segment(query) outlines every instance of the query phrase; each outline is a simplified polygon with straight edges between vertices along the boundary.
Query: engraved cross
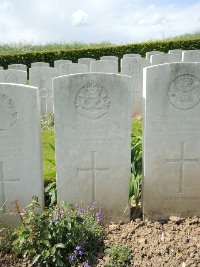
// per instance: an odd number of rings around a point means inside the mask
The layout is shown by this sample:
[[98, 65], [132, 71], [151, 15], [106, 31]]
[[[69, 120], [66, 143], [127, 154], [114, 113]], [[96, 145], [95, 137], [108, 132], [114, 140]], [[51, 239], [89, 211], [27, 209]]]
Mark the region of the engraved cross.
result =
[[92, 161], [92, 167], [90, 168], [79, 168], [77, 169], [78, 173], [84, 171], [91, 171], [92, 173], [92, 201], [95, 201], [96, 199], [96, 172], [103, 172], [108, 171], [111, 169], [109, 168], [97, 168], [96, 165], [96, 151], [91, 151]]
[[179, 168], [180, 172], [179, 179], [179, 188], [178, 193], [183, 193], [183, 184], [184, 168], [184, 164], [187, 163], [197, 163], [199, 162], [199, 158], [195, 158], [191, 159], [184, 158], [184, 154], [185, 142], [181, 142], [181, 155], [180, 159], [166, 159], [166, 162], [169, 163], [179, 163], [180, 167]]
[[15, 182], [19, 182], [21, 180], [19, 179], [5, 180], [4, 173], [4, 171], [3, 166], [4, 162], [0, 162], [0, 183], [2, 187], [2, 195], [3, 209], [3, 213], [5, 213], [6, 209], [6, 196], [5, 187], [5, 183]]

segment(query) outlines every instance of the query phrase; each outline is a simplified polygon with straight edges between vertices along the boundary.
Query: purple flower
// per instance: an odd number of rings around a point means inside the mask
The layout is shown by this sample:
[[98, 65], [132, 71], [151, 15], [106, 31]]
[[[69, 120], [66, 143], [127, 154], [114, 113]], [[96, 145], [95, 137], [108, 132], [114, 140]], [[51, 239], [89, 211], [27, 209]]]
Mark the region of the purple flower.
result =
[[103, 219], [102, 215], [100, 214], [102, 213], [96, 213], [96, 217], [98, 222], [101, 222]]
[[83, 265], [83, 267], [90, 267], [88, 263], [86, 262], [84, 262]]
[[77, 245], [76, 248], [76, 250], [81, 250], [82, 248], [82, 246], [81, 245]]
[[74, 256], [72, 255], [70, 256], [69, 257], [69, 261], [71, 264], [74, 260]]
[[92, 203], [90, 207], [91, 209], [95, 209], [97, 206], [95, 201], [94, 203]]

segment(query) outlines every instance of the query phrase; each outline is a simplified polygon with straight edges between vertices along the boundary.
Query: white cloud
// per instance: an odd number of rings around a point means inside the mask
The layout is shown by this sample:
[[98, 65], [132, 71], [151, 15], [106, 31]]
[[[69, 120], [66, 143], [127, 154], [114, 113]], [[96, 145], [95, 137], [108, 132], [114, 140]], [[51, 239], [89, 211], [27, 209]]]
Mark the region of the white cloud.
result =
[[82, 10], [79, 10], [75, 11], [72, 15], [72, 25], [77, 26], [82, 26], [87, 25], [88, 15], [87, 13]]
[[[184, 33], [196, 31], [200, 29], [200, 17], [199, 13], [200, 7], [200, 1], [194, 2], [195, 0], [186, 1], [174, 0], [176, 1], [169, 0], [163, 4], [164, 1], [152, 0], [80, 0], [73, 1], [68, 0], [0, 0], [0, 34], [0, 42], [34, 41], [39, 43], [50, 42], [68, 42], [77, 41], [90, 42], [109, 41], [117, 43], [127, 43], [178, 35]], [[78, 27], [86, 25], [88, 27]]]
[[9, 11], [12, 7], [12, 3], [6, 0], [4, 1], [0, 1], [0, 11], [4, 11], [2, 12]]

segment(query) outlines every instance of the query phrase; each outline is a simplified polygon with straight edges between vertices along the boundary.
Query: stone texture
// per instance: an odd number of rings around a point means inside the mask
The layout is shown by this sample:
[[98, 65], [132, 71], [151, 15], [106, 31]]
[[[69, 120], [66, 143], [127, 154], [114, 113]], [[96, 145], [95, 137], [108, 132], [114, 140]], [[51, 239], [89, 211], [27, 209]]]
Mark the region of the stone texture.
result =
[[130, 54], [125, 54], [124, 53], [123, 58], [127, 58], [131, 57], [136, 58], [141, 58], [141, 55], [140, 54], [128, 53]]
[[138, 113], [142, 113], [143, 111], [143, 100], [142, 96], [143, 84], [143, 68], [149, 66], [150, 66], [150, 62], [148, 59], [142, 58], [133, 58], [129, 57], [131, 58], [126, 58], [121, 60], [121, 74], [131, 76], [133, 79], [132, 98], [132, 113], [136, 114]]
[[119, 58], [115, 56], [103, 56], [99, 58], [101, 59], [99, 60], [109, 60], [118, 62]]
[[0, 73], [0, 83], [9, 83], [22, 84], [26, 84], [27, 80], [27, 72], [25, 71], [10, 69], [6, 70], [1, 70]]
[[14, 206], [13, 202], [19, 201], [19, 204], [25, 207], [31, 202], [33, 196], [38, 196], [40, 204], [43, 206], [43, 190], [42, 171], [41, 148], [40, 123], [39, 110], [39, 96], [37, 88], [23, 85], [11, 84], [0, 84], [0, 207], [4, 207], [1, 215], [0, 213], [0, 222], [10, 225], [16, 225], [18, 221], [19, 216], [9, 215]]
[[124, 220], [129, 219], [129, 207], [123, 216], [128, 203], [128, 187], [130, 172], [130, 165], [131, 105], [130, 90], [132, 86], [132, 81], [131, 77], [113, 74], [93, 73], [88, 73], [58, 77], [53, 80], [55, 108], [55, 137], [57, 169], [57, 186], [58, 201], [65, 200], [75, 203], [89, 203], [96, 201], [98, 206], [102, 207], [105, 217], [113, 221]]
[[52, 83], [52, 78], [59, 76], [58, 71], [56, 68], [48, 67], [35, 67], [29, 69], [29, 81], [30, 85], [37, 86], [39, 89], [40, 98], [41, 106], [41, 115], [44, 119], [48, 117], [48, 115], [53, 113], [53, 102]]
[[157, 55], [153, 55], [150, 57], [150, 61], [152, 65], [164, 64], [165, 63], [180, 62], [181, 60], [180, 61], [180, 56], [177, 54], [159, 54], [161, 55], [155, 54]]
[[58, 60], [54, 61], [54, 68], [55, 68], [59, 69], [60, 65], [68, 63], [72, 63], [72, 61], [70, 60]]
[[200, 62], [200, 50], [187, 50], [189, 51], [184, 51], [182, 55], [182, 61], [185, 62]]
[[69, 63], [67, 64], [63, 64], [59, 66], [59, 75], [64, 75], [80, 73], [87, 73], [89, 70], [87, 65], [85, 64], [73, 63]]
[[165, 54], [163, 53], [165, 52], [157, 51], [151, 51], [146, 53], [146, 58], [150, 60], [150, 57], [153, 55]]
[[24, 64], [10, 64], [9, 66], [8, 64], [8, 69], [13, 69], [25, 71], [27, 72], [27, 66]]
[[97, 60], [99, 61], [91, 62], [90, 67], [90, 72], [94, 72], [111, 73], [116, 73], [117, 75], [118, 71], [118, 62], [109, 60]]
[[96, 59], [92, 58], [80, 58], [79, 60], [78, 58], [78, 63], [81, 64], [85, 64], [89, 67], [87, 68], [90, 69], [90, 63], [96, 61]]
[[182, 53], [185, 51], [181, 49], [172, 49], [174, 50], [170, 50], [167, 52], [171, 55], [174, 55], [175, 57], [176, 62], [178, 59], [178, 62], [182, 62]]
[[48, 67], [51, 65], [49, 63], [45, 62], [35, 62], [31, 63], [31, 68], [36, 67]]
[[200, 63], [175, 63], [150, 67], [145, 69], [144, 96], [145, 100], [144, 133], [143, 153], [144, 163], [143, 196], [143, 211], [144, 215], [151, 219], [167, 219], [171, 216], [186, 217], [196, 215], [200, 216], [200, 180], [199, 176], [200, 170], [200, 121], [199, 117], [200, 111]]

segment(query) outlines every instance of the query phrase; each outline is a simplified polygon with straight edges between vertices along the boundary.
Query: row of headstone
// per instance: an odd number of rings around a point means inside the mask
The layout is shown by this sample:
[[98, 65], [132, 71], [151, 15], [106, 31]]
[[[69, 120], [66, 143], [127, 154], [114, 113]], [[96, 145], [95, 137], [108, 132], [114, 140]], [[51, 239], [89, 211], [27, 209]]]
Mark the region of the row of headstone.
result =
[[[113, 220], [129, 219], [129, 209], [124, 213], [127, 206], [128, 184], [130, 172], [131, 136], [131, 98], [132, 78], [115, 74], [87, 73], [54, 78], [55, 120], [55, 136], [58, 201], [62, 200], [69, 201], [75, 204], [82, 202], [88, 204], [95, 201], [104, 211], [105, 216]], [[0, 84], [0, 207], [3, 207], [3, 211], [0, 215], [0, 221], [10, 224], [16, 224], [17, 216], [10, 216], [9, 212], [15, 200], [18, 200], [20, 205], [25, 206], [31, 202], [32, 196], [38, 196], [42, 207], [44, 200], [42, 176], [41, 143], [39, 115], [40, 109], [38, 88], [23, 85], [11, 84]]]
[[[65, 200], [77, 204], [81, 202], [88, 204], [94, 201], [103, 208], [105, 216], [113, 221], [129, 220], [128, 195], [128, 184], [130, 173], [131, 136], [131, 96], [134, 78], [115, 74], [91, 73], [77, 74], [53, 78], [54, 95], [56, 164], [57, 172], [57, 187], [58, 201]], [[152, 66], [144, 68], [144, 83], [143, 96], [145, 105], [143, 135], [143, 161], [144, 171], [142, 197], [143, 215], [153, 220], [165, 220], [172, 216], [186, 217], [200, 214], [200, 181], [199, 177], [200, 167], [200, 122], [199, 118], [200, 108], [200, 63], [171, 63], [162, 65]], [[12, 223], [16, 218], [7, 215], [13, 201], [18, 200], [22, 205], [26, 205], [30, 202], [33, 195], [37, 195], [43, 206], [43, 193], [40, 132], [39, 121], [39, 90], [34, 87], [12, 84], [0, 84], [0, 207], [3, 206], [3, 213], [0, 217], [1, 221]]]

